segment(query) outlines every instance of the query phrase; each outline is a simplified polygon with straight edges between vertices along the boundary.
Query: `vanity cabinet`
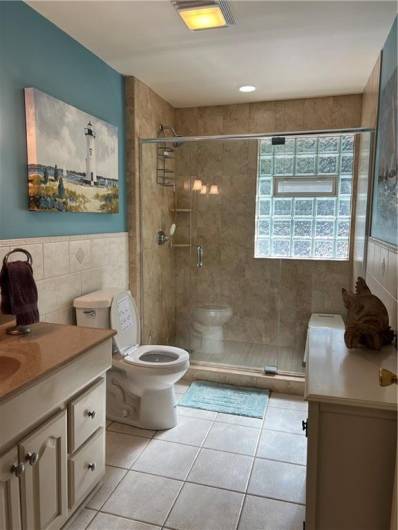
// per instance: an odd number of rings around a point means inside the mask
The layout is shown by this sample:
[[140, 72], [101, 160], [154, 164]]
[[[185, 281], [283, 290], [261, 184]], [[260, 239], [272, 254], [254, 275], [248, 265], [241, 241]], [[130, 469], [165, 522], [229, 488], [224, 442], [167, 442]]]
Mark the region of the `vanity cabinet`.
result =
[[309, 403], [309, 414], [306, 428], [308, 439], [306, 507], [305, 530], [390, 530], [390, 525], [397, 443], [397, 386], [381, 387], [378, 378], [381, 367], [397, 372], [396, 352], [392, 345], [378, 352], [363, 349], [349, 350], [344, 345], [344, 325], [340, 329], [322, 328], [310, 330], [306, 380], [306, 397]]
[[0, 530], [59, 530], [97, 489], [105, 474], [105, 432], [106, 388], [105, 375], [112, 362], [111, 340], [109, 339], [85, 352], [71, 362], [7, 399], [0, 400]]
[[4, 529], [21, 530], [21, 516], [20, 493], [20, 484], [19, 477], [24, 467], [19, 465], [18, 456], [18, 450], [16, 446], [11, 449], [0, 458], [0, 529]]

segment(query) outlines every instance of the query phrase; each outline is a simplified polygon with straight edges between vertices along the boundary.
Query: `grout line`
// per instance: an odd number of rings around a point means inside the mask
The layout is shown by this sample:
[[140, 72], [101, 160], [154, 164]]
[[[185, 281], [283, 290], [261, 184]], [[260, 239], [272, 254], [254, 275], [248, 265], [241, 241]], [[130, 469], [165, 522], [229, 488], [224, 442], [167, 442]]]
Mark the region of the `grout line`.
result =
[[[125, 471], [122, 477], [118, 480], [116, 484], [105, 500], [97, 510], [100, 511], [113, 494], [118, 486], [119, 486], [124, 479], [126, 477], [129, 470], [127, 469], [122, 468], [118, 468], [115, 466], [111, 466], [109, 467], [114, 467], [117, 469], [122, 469]], [[99, 489], [97, 493], [93, 498], [100, 492], [105, 483], [105, 480], [104, 481], [103, 486]], [[87, 508], [92, 509], [97, 509], [95, 508], [90, 508], [88, 505]], [[105, 479], [106, 479], [106, 473], [105, 475]]]
[[[245, 504], [247, 496], [247, 492], [252, 477], [254, 466], [256, 461], [256, 457], [258, 450], [258, 448], [262, 434], [262, 429], [261, 429], [258, 437], [254, 453], [254, 456], [248, 479], [246, 485], [245, 491], [244, 493], [244, 497], [239, 514], [238, 520], [237, 523], [236, 528], [237, 530], [240, 524], [243, 511], [243, 508]], [[264, 415], [263, 424], [265, 419], [266, 413], [268, 409], [269, 400], [268, 399], [266, 408], [264, 412]]]
[[[96, 513], [93, 518], [92, 518], [87, 526], [85, 526], [85, 530], [89, 530], [90, 527], [94, 521], [97, 517], [100, 512], [98, 511], [96, 511]], [[85, 509], [89, 509], [91, 508], [86, 508], [85, 506]]]
[[262, 457], [256, 456], [255, 458], [259, 460], [266, 460], [274, 462], [278, 462], [280, 463], [294, 465], [306, 468], [307, 467], [306, 464], [301, 464], [294, 462], [283, 460], [267, 457]]
[[114, 512], [110, 512], [101, 510], [100, 513], [101, 513], [114, 516], [129, 521], [138, 522], [143, 524], [150, 525], [157, 527], [162, 528], [162, 524], [151, 522], [140, 519], [133, 519], [129, 517], [124, 516]]
[[292, 504], [298, 506], [306, 506], [306, 504], [295, 501], [290, 501], [285, 499], [281, 499], [276, 497], [267, 496], [263, 496], [258, 494], [249, 493], [245, 496], [250, 496], [262, 499], [268, 499], [280, 502], [283, 502], [288, 504]]
[[279, 429], [271, 428], [267, 426], [262, 428], [262, 431], [266, 431], [268, 430], [276, 432], [280, 432], [284, 433], [289, 434], [300, 436], [304, 436], [305, 438], [305, 434], [303, 433], [298, 433], [296, 432], [283, 430]]

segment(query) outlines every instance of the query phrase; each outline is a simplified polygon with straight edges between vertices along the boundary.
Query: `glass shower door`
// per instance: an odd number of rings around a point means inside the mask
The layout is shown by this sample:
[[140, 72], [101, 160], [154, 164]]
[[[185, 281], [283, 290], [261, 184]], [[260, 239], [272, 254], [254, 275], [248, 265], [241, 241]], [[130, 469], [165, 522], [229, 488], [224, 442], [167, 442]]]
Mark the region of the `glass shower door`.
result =
[[[232, 141], [206, 140], [187, 143], [178, 148], [176, 156], [176, 218], [177, 230], [174, 242], [176, 265], [176, 344], [190, 349], [193, 362], [237, 367], [249, 370], [278, 370], [280, 304], [278, 294], [280, 279], [280, 260], [259, 260], [254, 258], [257, 167], [258, 142], [254, 140], [240, 140]], [[189, 233], [191, 248], [182, 246]]]

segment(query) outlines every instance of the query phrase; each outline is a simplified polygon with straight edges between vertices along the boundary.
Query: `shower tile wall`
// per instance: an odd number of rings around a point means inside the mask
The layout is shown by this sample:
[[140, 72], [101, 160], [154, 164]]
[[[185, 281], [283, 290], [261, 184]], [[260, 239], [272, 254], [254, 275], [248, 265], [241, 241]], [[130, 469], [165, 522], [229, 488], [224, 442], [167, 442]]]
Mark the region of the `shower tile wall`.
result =
[[[128, 76], [125, 81], [127, 145], [126, 161], [129, 184], [129, 238], [130, 286], [139, 304], [142, 323], [142, 343], [168, 343], [175, 335], [175, 254], [169, 245], [159, 247], [156, 241], [156, 234], [159, 229], [168, 231], [173, 220], [172, 210], [174, 203], [174, 194], [172, 188], [166, 188], [156, 184], [156, 149], [148, 149], [143, 157], [142, 173], [145, 177], [140, 184], [139, 177], [139, 138], [157, 137], [160, 124], [175, 125], [175, 109], [138, 79]], [[142, 223], [142, 238], [140, 238], [141, 221]]]
[[[253, 259], [256, 170], [256, 143], [246, 141], [193, 144], [185, 144], [180, 148], [176, 159], [178, 180], [177, 197], [181, 207], [188, 207], [190, 199], [186, 183], [195, 176], [208, 183], [219, 184], [220, 194], [216, 196], [193, 194], [193, 244], [203, 244], [205, 255], [205, 266], [199, 271], [195, 266], [195, 254], [183, 249], [176, 249], [176, 284], [177, 290], [176, 313], [177, 337], [189, 334], [192, 306], [198, 303], [227, 303], [232, 306], [234, 315], [224, 328], [228, 349], [228, 362], [232, 364], [256, 365], [260, 356], [256, 354], [256, 349], [263, 353], [263, 361], [272, 362], [279, 353], [284, 360], [284, 367], [279, 361], [279, 368], [288, 371], [300, 371], [309, 316], [314, 312], [344, 313], [344, 309], [341, 299], [341, 287], [350, 287], [352, 262]], [[199, 108], [176, 109], [176, 128], [180, 135], [203, 135], [324, 129], [358, 127], [361, 122], [361, 95], [344, 96]]]

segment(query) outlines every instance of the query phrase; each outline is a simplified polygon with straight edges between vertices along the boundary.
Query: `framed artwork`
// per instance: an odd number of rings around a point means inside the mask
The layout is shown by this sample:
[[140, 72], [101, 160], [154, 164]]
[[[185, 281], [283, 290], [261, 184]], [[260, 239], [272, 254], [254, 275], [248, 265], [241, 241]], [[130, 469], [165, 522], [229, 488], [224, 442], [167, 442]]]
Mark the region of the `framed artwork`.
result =
[[372, 212], [371, 236], [384, 242], [398, 246], [398, 227], [397, 223], [398, 209], [397, 160], [397, 101], [398, 97], [397, 90], [397, 18], [394, 23], [382, 52], [381, 75], [380, 81], [378, 127], [377, 136], [375, 170]]
[[119, 212], [118, 149], [118, 131], [116, 127], [34, 88], [25, 88], [25, 99], [28, 166], [28, 186], [29, 210], [36, 211], [114, 213]]

